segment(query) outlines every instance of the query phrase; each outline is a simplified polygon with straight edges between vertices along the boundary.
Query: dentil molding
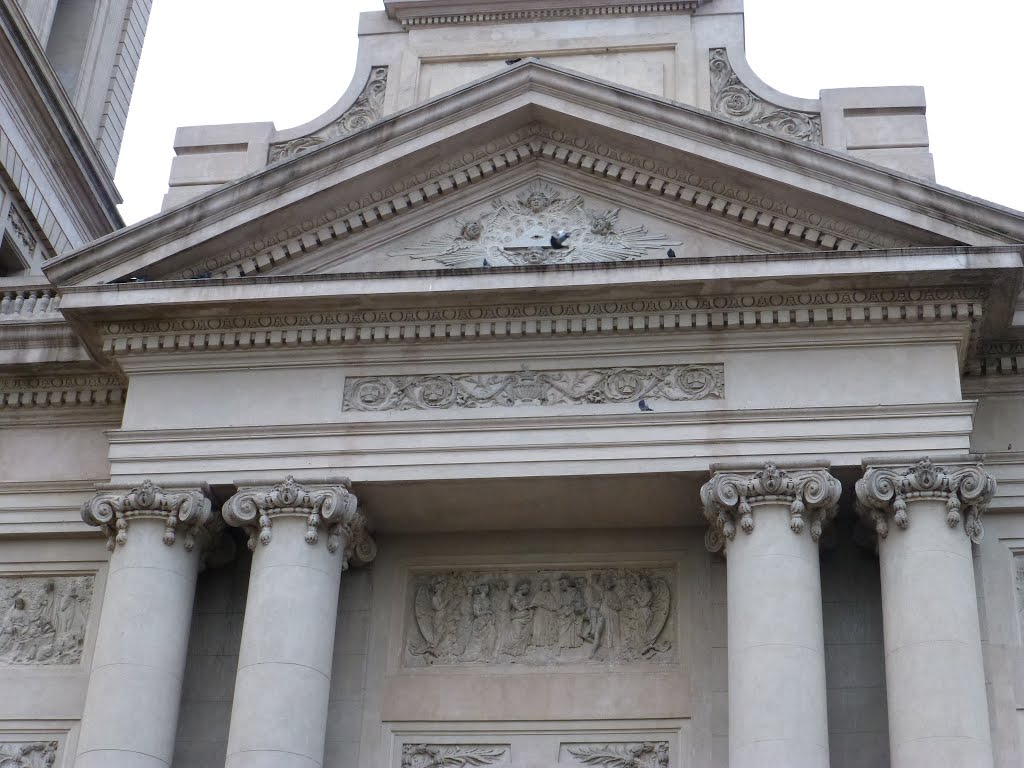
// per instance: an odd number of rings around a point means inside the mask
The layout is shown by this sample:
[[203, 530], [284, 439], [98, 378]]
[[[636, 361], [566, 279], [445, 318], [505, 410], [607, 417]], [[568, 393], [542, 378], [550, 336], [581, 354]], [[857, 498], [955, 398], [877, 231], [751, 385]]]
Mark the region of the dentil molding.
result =
[[838, 480], [831, 476], [826, 468], [800, 469], [781, 469], [773, 462], [767, 462], [763, 468], [753, 473], [745, 472], [715, 471], [711, 479], [701, 489], [701, 498], [705, 517], [710, 525], [706, 538], [707, 549], [718, 552], [736, 537], [737, 527], [748, 535], [754, 531], [755, 525], [754, 511], [757, 506], [767, 504], [786, 504], [790, 510], [790, 527], [794, 534], [802, 534], [806, 528], [815, 542], [820, 539], [824, 525], [834, 517], [842, 489]]
[[927, 457], [910, 466], [883, 467], [869, 466], [864, 475], [856, 484], [857, 505], [859, 513], [880, 538], [886, 538], [890, 531], [890, 518], [899, 530], [906, 530], [911, 522], [907, 503], [919, 499], [937, 499], [946, 504], [946, 522], [951, 529], [961, 525], [973, 543], [980, 543], [984, 532], [981, 519], [996, 492], [996, 479], [986, 472], [983, 464], [937, 465]]
[[102, 492], [82, 504], [81, 513], [83, 521], [90, 525], [100, 527], [108, 537], [107, 548], [112, 552], [117, 545], [123, 546], [128, 543], [129, 522], [138, 519], [163, 520], [165, 527], [163, 541], [166, 546], [174, 546], [180, 529], [184, 532], [184, 549], [192, 552], [198, 539], [204, 536], [217, 526], [217, 520], [211, 509], [211, 503], [200, 490], [191, 490], [176, 492], [166, 491], [147, 480], [142, 485], [123, 492]]
[[357, 499], [346, 482], [335, 485], [307, 487], [296, 482], [292, 476], [287, 476], [284, 482], [270, 487], [242, 488], [223, 505], [222, 514], [228, 525], [245, 529], [249, 533], [248, 548], [254, 551], [258, 543], [264, 546], [271, 544], [273, 520], [279, 517], [304, 517], [307, 525], [304, 541], [313, 546], [319, 542], [321, 528], [328, 529], [327, 548], [330, 553], [342, 552], [344, 569], [351, 563], [364, 564], [371, 562], [376, 557], [376, 545], [369, 533], [365, 517], [358, 509]]
[[386, 0], [385, 7], [390, 18], [396, 19], [406, 28], [432, 26], [513, 22], [519, 23], [562, 19], [674, 13], [694, 13], [705, 0], [665, 0], [661, 2], [645, 2], [609, 0], [577, 0], [557, 2], [530, 0], [477, 0], [473, 2], [454, 0]]

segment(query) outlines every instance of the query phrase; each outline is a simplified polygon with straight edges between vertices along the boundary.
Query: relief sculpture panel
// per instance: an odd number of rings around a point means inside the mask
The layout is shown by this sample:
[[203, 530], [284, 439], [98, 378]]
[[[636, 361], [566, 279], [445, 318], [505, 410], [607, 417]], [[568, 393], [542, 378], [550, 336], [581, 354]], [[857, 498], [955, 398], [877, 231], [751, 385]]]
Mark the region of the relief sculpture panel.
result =
[[31, 743], [21, 742], [8, 742], [0, 741], [0, 768], [51, 768], [55, 765], [58, 746], [56, 741]]
[[589, 744], [569, 744], [563, 746], [561, 760], [570, 764], [592, 766], [603, 766], [607, 768], [669, 768], [669, 746], [667, 741], [649, 742]]
[[1014, 566], [1015, 584], [1016, 610], [1018, 618], [1021, 645], [1024, 645], [1024, 554], [1017, 553], [1013, 559]]
[[484, 766], [505, 763], [510, 749], [505, 745], [421, 744], [407, 744], [403, 746], [401, 768], [467, 768], [471, 766]]
[[413, 578], [408, 611], [405, 663], [409, 666], [461, 664], [519, 664], [533, 666], [598, 662], [639, 663], [674, 661], [672, 573], [669, 569], [620, 568], [579, 570], [505, 570], [420, 573]]
[[0, 577], [0, 665], [65, 665], [79, 663], [82, 651], [93, 591], [93, 576], [24, 576], [20, 577]]

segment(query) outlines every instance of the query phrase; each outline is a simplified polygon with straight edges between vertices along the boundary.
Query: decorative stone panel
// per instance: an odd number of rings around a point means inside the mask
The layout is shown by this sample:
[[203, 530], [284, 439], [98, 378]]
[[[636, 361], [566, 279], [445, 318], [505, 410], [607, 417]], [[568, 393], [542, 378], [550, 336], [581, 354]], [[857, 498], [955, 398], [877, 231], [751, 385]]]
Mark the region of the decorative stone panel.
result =
[[669, 745], [667, 741], [646, 742], [562, 744], [559, 762], [572, 765], [603, 766], [607, 768], [669, 768]]
[[516, 664], [534, 666], [595, 663], [650, 663], [674, 661], [673, 575], [670, 569], [627, 568], [605, 569], [569, 569], [548, 568], [533, 570], [472, 570], [418, 573], [413, 577], [407, 609], [405, 663], [409, 667], [460, 664]]
[[343, 410], [354, 411], [436, 410], [459, 408], [511, 407], [527, 405], [545, 406], [574, 404], [635, 403], [642, 401], [686, 401], [723, 398], [725, 393], [724, 366], [720, 364], [634, 367], [533, 372], [526, 368], [514, 373], [464, 374], [431, 374], [415, 376], [380, 376], [348, 379], [344, 391]]
[[509, 745], [424, 744], [403, 744], [401, 764], [401, 768], [466, 768], [470, 766], [485, 766], [507, 763], [509, 755]]
[[0, 768], [54, 768], [59, 744], [55, 741], [39, 742], [7, 741], [0, 740]]
[[80, 660], [92, 601], [94, 582], [94, 576], [0, 576], [0, 666], [57, 665], [78, 664]]

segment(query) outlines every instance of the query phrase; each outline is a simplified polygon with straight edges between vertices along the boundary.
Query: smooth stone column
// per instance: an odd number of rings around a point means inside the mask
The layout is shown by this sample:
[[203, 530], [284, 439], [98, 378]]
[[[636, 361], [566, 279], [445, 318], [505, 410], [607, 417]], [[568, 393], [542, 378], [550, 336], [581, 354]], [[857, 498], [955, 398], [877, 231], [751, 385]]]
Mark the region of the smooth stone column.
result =
[[971, 545], [982, 537], [981, 515], [995, 492], [995, 481], [980, 465], [950, 464], [940, 467], [925, 459], [912, 466], [885, 467], [869, 466], [856, 488], [860, 512], [877, 533], [881, 576], [891, 768], [991, 768], [993, 757]]
[[714, 465], [712, 479], [700, 490], [705, 514], [711, 524], [706, 543], [713, 552], [725, 548], [727, 571], [729, 739], [729, 768], [828, 768], [829, 756], [823, 627], [818, 542], [823, 527], [834, 515], [842, 486], [827, 472], [828, 465], [783, 469], [770, 462], [760, 468]]
[[75, 768], [168, 768], [172, 762], [196, 582], [200, 564], [200, 543], [205, 543], [210, 526], [217, 526], [209, 502], [200, 491], [166, 492], [147, 481], [141, 486], [122, 493], [104, 492], [82, 505], [83, 520], [106, 530], [111, 554], [75, 763]]
[[261, 489], [242, 489], [224, 505], [223, 514], [229, 524], [249, 529], [253, 557], [234, 694], [225, 768], [319, 768], [323, 764], [339, 590], [342, 571], [352, 562], [370, 562], [376, 549], [367, 532], [363, 516], [358, 512], [356, 499], [342, 480], [331, 486], [304, 487], [288, 477], [283, 484]]

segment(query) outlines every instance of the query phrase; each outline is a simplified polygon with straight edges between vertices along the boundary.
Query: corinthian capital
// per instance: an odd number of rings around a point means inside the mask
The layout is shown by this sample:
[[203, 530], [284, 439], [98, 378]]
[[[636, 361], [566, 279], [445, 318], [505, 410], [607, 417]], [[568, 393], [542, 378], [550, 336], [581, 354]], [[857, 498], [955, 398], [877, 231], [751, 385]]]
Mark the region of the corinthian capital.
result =
[[107, 548], [112, 552], [117, 545], [126, 545], [130, 521], [138, 519], [156, 519], [164, 522], [163, 543], [170, 547], [176, 542], [179, 531], [183, 533], [185, 551], [193, 551], [198, 535], [206, 533], [217, 521], [211, 510], [211, 502], [198, 489], [176, 492], [166, 491], [147, 480], [140, 486], [122, 492], [114, 491], [102, 492], [82, 504], [81, 511], [82, 518], [87, 524], [100, 527], [107, 535]]
[[885, 538], [890, 531], [889, 518], [901, 529], [909, 527], [908, 501], [919, 499], [936, 499], [946, 503], [946, 523], [953, 529], [961, 524], [973, 543], [980, 543], [984, 532], [981, 519], [995, 493], [997, 481], [986, 473], [982, 464], [937, 466], [927, 457], [910, 466], [883, 467], [869, 466], [864, 475], [856, 484], [857, 506], [861, 515], [874, 529], [880, 538]]
[[749, 535], [754, 529], [754, 508], [766, 504], [787, 504], [790, 511], [790, 528], [796, 534], [801, 534], [807, 527], [813, 540], [818, 542], [824, 525], [835, 516], [836, 506], [841, 494], [841, 484], [824, 468], [781, 469], [772, 461], [754, 473], [717, 470], [700, 491], [704, 514], [710, 525], [706, 538], [708, 549], [716, 552], [736, 537], [737, 527]]
[[272, 540], [273, 519], [280, 517], [304, 517], [307, 525], [305, 540], [310, 545], [318, 544], [321, 528], [328, 530], [327, 549], [333, 553], [341, 550], [345, 567], [351, 562], [368, 563], [376, 556], [376, 546], [367, 529], [365, 516], [357, 509], [357, 500], [346, 484], [308, 487], [298, 483], [289, 475], [284, 482], [270, 487], [241, 489], [224, 504], [222, 511], [225, 520], [229, 525], [246, 529], [249, 533], [248, 547], [254, 551], [258, 542], [266, 547]]

